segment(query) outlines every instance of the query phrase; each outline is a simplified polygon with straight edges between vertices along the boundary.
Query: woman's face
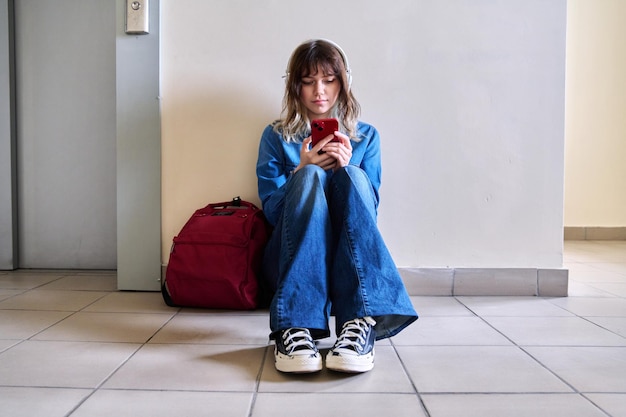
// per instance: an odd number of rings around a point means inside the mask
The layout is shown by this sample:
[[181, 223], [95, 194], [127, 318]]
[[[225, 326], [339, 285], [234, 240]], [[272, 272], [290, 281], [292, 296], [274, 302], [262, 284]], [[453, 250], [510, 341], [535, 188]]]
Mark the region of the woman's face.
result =
[[341, 83], [337, 76], [324, 74], [323, 69], [318, 67], [316, 73], [308, 75], [302, 78], [302, 84], [300, 94], [300, 99], [307, 110], [308, 116], [310, 120], [330, 117], [330, 113], [338, 98], [341, 88]]

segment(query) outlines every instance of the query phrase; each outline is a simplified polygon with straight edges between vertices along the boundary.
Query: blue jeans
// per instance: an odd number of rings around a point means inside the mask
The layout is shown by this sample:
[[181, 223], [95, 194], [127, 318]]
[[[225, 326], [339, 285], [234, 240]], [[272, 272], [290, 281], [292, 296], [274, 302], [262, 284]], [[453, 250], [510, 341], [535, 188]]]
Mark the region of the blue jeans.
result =
[[364, 171], [354, 165], [327, 172], [315, 165], [308, 165], [293, 174], [286, 185], [287, 189], [282, 213], [266, 248], [263, 264], [263, 276], [274, 295], [270, 307], [271, 338], [275, 337], [277, 332], [292, 327], [308, 328], [315, 339], [329, 337], [329, 318], [332, 313], [336, 318], [337, 335], [344, 322], [371, 315], [376, 321], [375, 331], [378, 339], [391, 337], [416, 320], [417, 316], [395, 265], [378, 230], [376, 221], [377, 209], [376, 199], [370, 182]]

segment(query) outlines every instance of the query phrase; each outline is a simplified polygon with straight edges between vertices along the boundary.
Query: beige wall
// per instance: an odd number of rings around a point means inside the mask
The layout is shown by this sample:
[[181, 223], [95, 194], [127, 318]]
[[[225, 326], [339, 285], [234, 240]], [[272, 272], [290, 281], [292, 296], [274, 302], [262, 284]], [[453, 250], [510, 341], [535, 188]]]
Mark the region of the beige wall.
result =
[[344, 0], [332, 4], [333, 22], [320, 21], [307, 0], [258, 1], [174, 0], [162, 4], [162, 155], [163, 261], [167, 262], [171, 239], [198, 206], [238, 196], [257, 202], [255, 166], [258, 141], [263, 127], [279, 115], [286, 61], [296, 44], [310, 38], [331, 38], [343, 46], [349, 57], [354, 76], [353, 89], [364, 110], [362, 119], [376, 125], [382, 136], [383, 174], [379, 226], [399, 267], [463, 267], [558, 268], [562, 267], [564, 109], [566, 0], [513, 0], [495, 3], [491, 0], [419, 1]]
[[568, 0], [567, 44], [565, 181], [564, 194], [564, 226], [578, 227], [585, 226], [626, 227], [626, 0]]

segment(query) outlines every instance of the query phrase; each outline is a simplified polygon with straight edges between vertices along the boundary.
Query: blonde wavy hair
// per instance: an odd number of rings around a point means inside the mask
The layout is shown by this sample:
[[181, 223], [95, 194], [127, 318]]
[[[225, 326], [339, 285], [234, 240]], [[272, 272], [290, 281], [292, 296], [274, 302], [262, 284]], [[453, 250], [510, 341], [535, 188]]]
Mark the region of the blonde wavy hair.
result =
[[298, 46], [292, 54], [288, 64], [285, 89], [281, 119], [274, 122], [273, 127], [276, 132], [281, 134], [286, 142], [299, 142], [310, 134], [310, 121], [305, 107], [300, 98], [303, 77], [317, 74], [318, 67], [322, 69], [325, 75], [333, 75], [340, 81], [341, 87], [337, 101], [331, 112], [331, 116], [338, 119], [341, 131], [346, 133], [353, 140], [358, 141], [357, 123], [360, 112], [360, 106], [350, 88], [346, 63], [343, 53], [333, 42], [318, 39], [305, 42]]

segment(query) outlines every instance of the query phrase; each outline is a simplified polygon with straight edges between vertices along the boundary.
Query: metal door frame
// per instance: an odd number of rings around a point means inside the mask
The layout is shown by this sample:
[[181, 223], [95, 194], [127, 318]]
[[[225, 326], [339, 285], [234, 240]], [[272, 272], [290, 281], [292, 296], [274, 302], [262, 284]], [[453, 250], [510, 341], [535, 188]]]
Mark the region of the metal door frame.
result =
[[0, 0], [0, 270], [15, 269], [17, 265], [17, 218], [16, 149], [15, 86], [15, 78], [13, 0]]

